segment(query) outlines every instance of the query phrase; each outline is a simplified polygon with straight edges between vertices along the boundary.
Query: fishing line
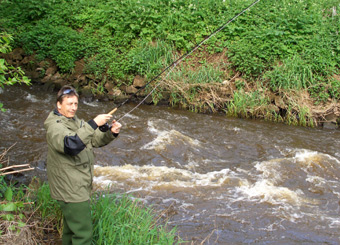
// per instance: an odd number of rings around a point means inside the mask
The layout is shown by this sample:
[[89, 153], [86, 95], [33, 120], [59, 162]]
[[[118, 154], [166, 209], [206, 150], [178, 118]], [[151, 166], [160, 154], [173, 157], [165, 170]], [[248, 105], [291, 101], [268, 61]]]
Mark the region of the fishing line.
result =
[[162, 84], [169, 75], [175, 68], [176, 66], [191, 54], [195, 51], [203, 44], [211, 38], [221, 31], [229, 24], [238, 18], [238, 17], [251, 8], [261, 0], [256, 0], [247, 7], [230, 19], [224, 24], [218, 28], [208, 36], [205, 38], [193, 48], [189, 51], [183, 55], [181, 56], [171, 64], [164, 69], [157, 75], [148, 82], [143, 86], [141, 87], [134, 93], [128, 98], [119, 105], [112, 111], [115, 111], [122, 106], [128, 102], [134, 96], [147, 86], [152, 82], [159, 78], [162, 74], [169, 70], [169, 71], [163, 79], [144, 97], [142, 101], [137, 104], [136, 106], [126, 113], [116, 121], [120, 121], [121, 120], [132, 112], [140, 106], [156, 89], [158, 87]]

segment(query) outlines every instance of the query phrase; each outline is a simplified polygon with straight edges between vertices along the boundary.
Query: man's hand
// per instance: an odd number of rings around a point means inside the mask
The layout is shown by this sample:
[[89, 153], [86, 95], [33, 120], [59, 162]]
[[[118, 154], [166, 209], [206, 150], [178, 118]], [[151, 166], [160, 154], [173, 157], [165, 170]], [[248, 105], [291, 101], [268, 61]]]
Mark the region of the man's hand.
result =
[[120, 123], [115, 120], [113, 120], [112, 123], [111, 132], [117, 134], [119, 133], [122, 126]]
[[101, 126], [105, 124], [106, 122], [112, 118], [112, 115], [108, 114], [101, 114], [97, 116], [94, 119], [94, 120], [97, 125], [97, 126]]

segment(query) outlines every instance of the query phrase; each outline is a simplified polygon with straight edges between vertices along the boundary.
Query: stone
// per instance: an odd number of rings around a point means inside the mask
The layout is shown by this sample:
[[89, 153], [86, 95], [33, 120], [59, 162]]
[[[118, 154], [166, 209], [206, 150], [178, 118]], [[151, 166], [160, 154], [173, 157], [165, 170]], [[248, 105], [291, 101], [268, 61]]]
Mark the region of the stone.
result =
[[114, 84], [111, 82], [106, 82], [104, 86], [107, 91], [112, 91], [114, 87]]
[[338, 128], [336, 124], [332, 122], [324, 122], [323, 125], [324, 130], [325, 129], [329, 129], [333, 130]]
[[53, 75], [57, 72], [57, 67], [53, 66], [48, 68], [47, 67], [46, 73], [45, 71], [46, 76]]
[[122, 91], [118, 89], [113, 89], [109, 91], [108, 94], [114, 96], [114, 97], [118, 97], [122, 95]]
[[128, 94], [133, 94], [137, 92], [138, 90], [138, 89], [131, 85], [131, 86], [126, 87], [126, 91], [124, 91]]
[[145, 80], [144, 79], [144, 78], [139, 75], [138, 75], [134, 78], [133, 85], [135, 88], [140, 88], [145, 86], [146, 84]]
[[41, 81], [42, 83], [46, 83], [51, 82], [52, 75], [46, 75]]

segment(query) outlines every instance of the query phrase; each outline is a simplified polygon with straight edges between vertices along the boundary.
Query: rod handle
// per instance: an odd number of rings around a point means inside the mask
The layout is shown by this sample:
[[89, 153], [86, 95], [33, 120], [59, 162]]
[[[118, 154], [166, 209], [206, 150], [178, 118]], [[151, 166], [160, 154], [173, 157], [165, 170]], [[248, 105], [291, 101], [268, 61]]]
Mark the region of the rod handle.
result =
[[118, 108], [114, 108], [113, 110], [108, 113], [108, 114], [112, 115], [116, 112]]

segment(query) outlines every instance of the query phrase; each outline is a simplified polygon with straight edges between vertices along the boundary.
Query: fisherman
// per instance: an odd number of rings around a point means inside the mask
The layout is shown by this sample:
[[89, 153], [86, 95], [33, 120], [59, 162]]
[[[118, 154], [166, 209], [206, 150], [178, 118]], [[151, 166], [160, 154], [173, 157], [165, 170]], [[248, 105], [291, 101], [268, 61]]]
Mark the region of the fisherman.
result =
[[59, 91], [57, 95], [57, 106], [48, 116], [44, 123], [47, 132], [46, 137], [48, 145], [47, 166], [47, 174], [52, 198], [56, 199], [59, 203], [63, 214], [63, 220], [64, 224], [62, 240], [62, 244], [91, 244], [92, 236], [92, 226], [90, 205], [89, 201], [92, 187], [94, 156], [93, 148], [105, 146], [117, 137], [121, 128], [121, 124], [113, 120], [110, 127], [107, 122], [113, 117], [109, 114], [101, 114], [87, 122], [78, 118], [76, 114], [78, 107], [78, 103], [79, 95], [73, 87], [69, 86], [63, 86]]

